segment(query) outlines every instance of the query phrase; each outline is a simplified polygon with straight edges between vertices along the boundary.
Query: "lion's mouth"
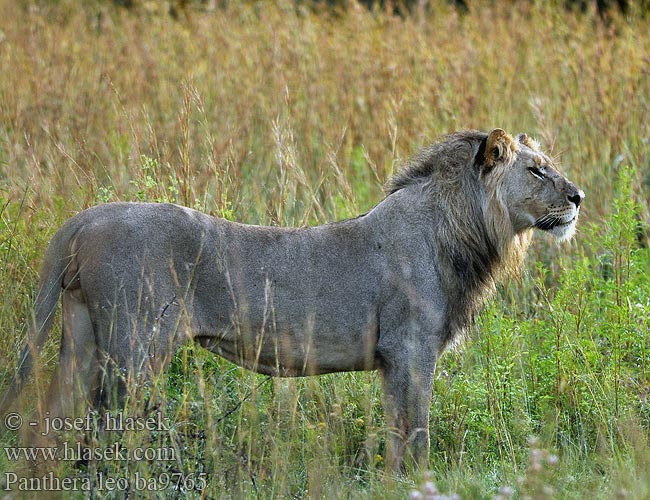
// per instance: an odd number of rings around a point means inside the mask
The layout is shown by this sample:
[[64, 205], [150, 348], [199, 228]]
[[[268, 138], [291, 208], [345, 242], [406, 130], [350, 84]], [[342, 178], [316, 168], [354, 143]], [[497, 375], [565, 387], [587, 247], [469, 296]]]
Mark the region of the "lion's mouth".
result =
[[577, 216], [576, 216], [565, 222], [559, 222], [559, 223], [554, 226], [556, 227], [562, 227], [571, 225], [575, 223], [577, 218]]
[[553, 229], [558, 228], [567, 227], [575, 223], [577, 219], [577, 215], [568, 220], [563, 219], [565, 218], [555, 216], [550, 214], [546, 214], [546, 215], [539, 218], [535, 223], [535, 227], [542, 230], [549, 231]]

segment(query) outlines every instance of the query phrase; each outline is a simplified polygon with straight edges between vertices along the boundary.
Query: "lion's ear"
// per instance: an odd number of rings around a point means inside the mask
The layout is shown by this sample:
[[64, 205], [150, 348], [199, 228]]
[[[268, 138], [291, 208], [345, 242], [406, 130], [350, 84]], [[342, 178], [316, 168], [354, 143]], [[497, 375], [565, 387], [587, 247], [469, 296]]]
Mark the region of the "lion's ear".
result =
[[517, 148], [516, 144], [513, 138], [502, 129], [496, 128], [490, 132], [485, 144], [484, 163], [486, 167], [491, 168], [500, 162], [510, 161]]
[[516, 138], [518, 142], [526, 146], [535, 151], [540, 151], [540, 147], [538, 142], [526, 134], [524, 133], [519, 133]]

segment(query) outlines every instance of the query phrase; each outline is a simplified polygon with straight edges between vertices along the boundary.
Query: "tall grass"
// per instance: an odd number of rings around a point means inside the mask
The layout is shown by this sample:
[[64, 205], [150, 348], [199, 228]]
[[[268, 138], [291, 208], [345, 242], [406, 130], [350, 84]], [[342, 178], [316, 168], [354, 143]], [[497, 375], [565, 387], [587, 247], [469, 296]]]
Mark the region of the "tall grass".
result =
[[[441, 359], [432, 402], [432, 477], [441, 490], [458, 492], [465, 498], [493, 498], [504, 485], [532, 498], [646, 498], [649, 493], [650, 292], [647, 238], [650, 131], [650, 36], [643, 18], [614, 19], [607, 25], [591, 12], [583, 14], [544, 4], [477, 2], [465, 16], [437, 1], [429, 13], [402, 19], [351, 6], [345, 11], [315, 13], [288, 1], [235, 4], [212, 11], [191, 11], [177, 20], [145, 8], [126, 12], [100, 2], [0, 2], [0, 278], [4, 292], [0, 308], [0, 390], [8, 383], [30, 317], [38, 270], [47, 241], [65, 218], [90, 205], [113, 200], [172, 201], [243, 222], [288, 225], [314, 224], [357, 215], [382, 199], [382, 185], [403, 159], [439, 135], [462, 128], [525, 130], [561, 159], [565, 173], [587, 192], [579, 233], [572, 244], [558, 247], [538, 236], [521, 279], [504, 286], [479, 320], [473, 340]], [[420, 478], [393, 478], [383, 473], [385, 430], [377, 377], [371, 373], [269, 381], [190, 346], [176, 356], [166, 378], [154, 389], [165, 397], [160, 407], [173, 429], [163, 433], [124, 433], [123, 446], [171, 447], [179, 451], [174, 461], [104, 462], [79, 471], [64, 464], [63, 474], [159, 477], [161, 473], [206, 473], [208, 487], [196, 498], [403, 498]], [[51, 368], [60, 331], [55, 329], [43, 361]], [[93, 498], [123, 498], [123, 492], [95, 491]], [[184, 495], [169, 487], [157, 493], [161, 499]], [[0, 455], [0, 471], [14, 466]], [[557, 455], [558, 466], [538, 458]]]

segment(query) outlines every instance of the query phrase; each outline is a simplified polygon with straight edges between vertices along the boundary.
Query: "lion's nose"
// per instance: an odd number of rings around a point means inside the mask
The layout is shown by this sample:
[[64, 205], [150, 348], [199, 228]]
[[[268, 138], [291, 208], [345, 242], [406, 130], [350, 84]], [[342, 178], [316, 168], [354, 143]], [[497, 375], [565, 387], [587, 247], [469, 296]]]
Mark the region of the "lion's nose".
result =
[[578, 208], [583, 200], [585, 196], [584, 192], [581, 190], [577, 190], [576, 192], [568, 196], [568, 199], [570, 202], [575, 204], [576, 208]]

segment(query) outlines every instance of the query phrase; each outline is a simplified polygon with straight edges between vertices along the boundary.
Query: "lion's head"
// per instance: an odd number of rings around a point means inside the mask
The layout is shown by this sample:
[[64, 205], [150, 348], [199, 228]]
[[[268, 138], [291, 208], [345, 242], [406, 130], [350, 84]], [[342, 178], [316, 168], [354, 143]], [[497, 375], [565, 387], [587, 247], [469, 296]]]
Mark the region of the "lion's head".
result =
[[494, 199], [499, 202], [508, 214], [513, 232], [519, 234], [530, 228], [536, 228], [549, 232], [559, 240], [567, 240], [574, 235], [581, 203], [585, 194], [557, 171], [551, 159], [541, 151], [537, 143], [525, 134], [520, 134], [514, 139], [501, 129], [495, 129], [487, 137], [477, 153], [476, 161], [482, 164], [481, 176], [489, 190], [493, 191]]
[[[476, 268], [471, 274], [481, 281], [486, 277], [495, 276], [517, 271], [523, 259], [534, 227], [549, 232], [560, 240], [567, 240], [574, 234], [578, 215], [584, 193], [557, 171], [551, 158], [541, 152], [538, 144], [525, 134], [520, 134], [514, 138], [498, 127], [489, 133], [477, 131], [465, 131], [453, 133], [417, 153], [387, 184], [387, 193], [391, 194], [409, 187], [430, 209], [432, 226], [440, 254], [448, 254], [450, 260], [459, 259], [475, 263]], [[460, 269], [466, 264], [457, 263]]]

